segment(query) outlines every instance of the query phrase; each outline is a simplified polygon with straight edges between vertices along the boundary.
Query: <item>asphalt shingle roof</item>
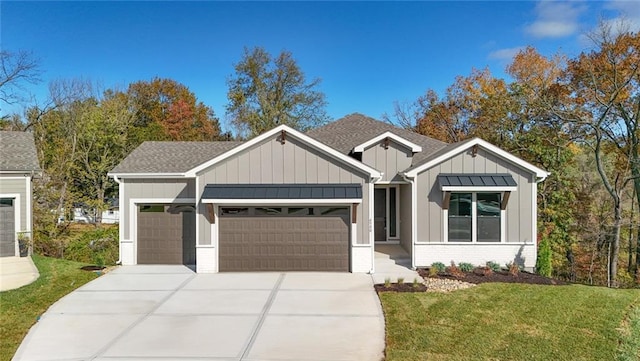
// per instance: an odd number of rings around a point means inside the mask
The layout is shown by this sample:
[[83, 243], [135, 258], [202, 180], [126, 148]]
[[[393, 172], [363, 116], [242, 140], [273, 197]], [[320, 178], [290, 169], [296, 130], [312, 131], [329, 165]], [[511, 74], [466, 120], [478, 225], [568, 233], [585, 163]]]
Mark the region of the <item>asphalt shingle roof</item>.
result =
[[143, 143], [131, 153], [118, 165], [110, 173], [120, 174], [123, 173], [183, 173], [241, 144], [243, 142], [227, 141], [205, 142], [198, 141], [188, 142], [152, 141], [148, 141]]
[[306, 134], [319, 141], [345, 154], [349, 154], [354, 147], [361, 144], [386, 132], [390, 132], [422, 147], [422, 152], [414, 154], [413, 158], [412, 167], [422, 162], [433, 153], [448, 145], [448, 144], [390, 124], [385, 122], [379, 121], [358, 113], [354, 113], [317, 129], [310, 130]]
[[37, 153], [33, 136], [31, 133], [14, 131], [0, 131], [0, 171], [39, 171], [40, 169]]

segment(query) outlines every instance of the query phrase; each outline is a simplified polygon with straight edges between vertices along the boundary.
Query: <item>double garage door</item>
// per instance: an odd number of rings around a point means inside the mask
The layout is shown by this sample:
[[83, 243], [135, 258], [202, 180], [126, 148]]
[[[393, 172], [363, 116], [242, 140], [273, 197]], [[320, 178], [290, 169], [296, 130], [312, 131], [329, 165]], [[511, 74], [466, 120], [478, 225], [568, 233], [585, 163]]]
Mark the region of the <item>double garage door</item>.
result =
[[[349, 272], [349, 207], [299, 207], [219, 207], [218, 257], [219, 271], [224, 272], [263, 271], [322, 271]], [[195, 264], [195, 211], [191, 205], [155, 205], [139, 205], [137, 221], [137, 246], [138, 264]]]

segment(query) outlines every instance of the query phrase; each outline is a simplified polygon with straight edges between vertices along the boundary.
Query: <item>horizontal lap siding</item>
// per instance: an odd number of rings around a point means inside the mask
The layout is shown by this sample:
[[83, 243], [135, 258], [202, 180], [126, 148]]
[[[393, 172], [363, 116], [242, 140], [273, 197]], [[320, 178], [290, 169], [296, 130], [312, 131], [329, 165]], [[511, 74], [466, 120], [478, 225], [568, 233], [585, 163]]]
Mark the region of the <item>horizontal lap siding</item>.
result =
[[[199, 189], [197, 193], [201, 194], [207, 184], [285, 184], [354, 183], [363, 185], [363, 199], [357, 210], [358, 232], [357, 243], [368, 243], [368, 186], [363, 175], [349, 166], [341, 163], [311, 148], [295, 139], [287, 138], [283, 145], [275, 136], [206, 170], [199, 176]], [[211, 236], [211, 230], [210, 223], [206, 216], [206, 206], [201, 206], [198, 213], [200, 227], [199, 242], [204, 245], [210, 244]]]
[[458, 155], [418, 175], [418, 209], [417, 220], [418, 242], [442, 242], [444, 238], [444, 225], [442, 205], [442, 193], [437, 181], [437, 176], [441, 173], [508, 173], [512, 175], [518, 186], [517, 191], [511, 193], [506, 211], [506, 242], [533, 242], [532, 238], [532, 198], [533, 187], [537, 187], [532, 174], [480, 148], [474, 158], [469, 151]]

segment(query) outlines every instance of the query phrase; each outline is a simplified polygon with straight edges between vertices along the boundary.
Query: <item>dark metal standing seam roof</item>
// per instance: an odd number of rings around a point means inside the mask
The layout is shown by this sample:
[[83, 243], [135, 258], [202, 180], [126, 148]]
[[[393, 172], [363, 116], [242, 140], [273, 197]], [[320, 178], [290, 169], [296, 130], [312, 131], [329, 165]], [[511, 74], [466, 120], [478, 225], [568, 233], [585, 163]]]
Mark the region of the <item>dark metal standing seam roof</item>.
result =
[[362, 199], [362, 184], [210, 184], [205, 186], [202, 199], [310, 199]]
[[458, 186], [463, 187], [468, 186], [483, 187], [498, 187], [502, 186], [507, 187], [514, 187], [518, 185], [510, 174], [441, 174], [437, 177], [441, 188], [444, 187], [454, 187]]

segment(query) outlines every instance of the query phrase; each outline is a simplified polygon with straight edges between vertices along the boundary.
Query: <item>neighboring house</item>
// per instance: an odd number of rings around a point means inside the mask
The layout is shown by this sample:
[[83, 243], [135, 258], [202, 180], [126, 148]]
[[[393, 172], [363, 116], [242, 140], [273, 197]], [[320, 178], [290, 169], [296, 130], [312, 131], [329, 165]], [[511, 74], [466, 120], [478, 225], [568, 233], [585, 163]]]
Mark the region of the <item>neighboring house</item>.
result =
[[33, 137], [31, 133], [24, 132], [0, 131], [0, 257], [18, 256], [20, 252], [18, 238], [23, 237], [31, 237], [32, 227], [32, 179], [40, 170], [37, 154]]
[[119, 223], [119, 201], [118, 197], [113, 199], [108, 199], [106, 203], [107, 203], [108, 208], [102, 212], [101, 223], [106, 224], [115, 224]]
[[398, 243], [411, 255], [412, 267], [427, 266], [434, 262], [468, 262], [479, 265], [491, 260], [503, 264], [514, 261], [529, 269], [534, 269], [536, 258], [536, 184], [546, 178], [548, 173], [478, 138], [454, 144], [447, 144], [358, 114], [354, 114], [307, 133], [302, 133], [286, 126], [279, 126], [245, 142], [145, 142], [120, 163], [110, 174], [119, 184], [121, 261], [125, 264], [195, 264], [197, 272], [244, 271], [330, 271], [375, 272], [374, 251], [377, 244]]

